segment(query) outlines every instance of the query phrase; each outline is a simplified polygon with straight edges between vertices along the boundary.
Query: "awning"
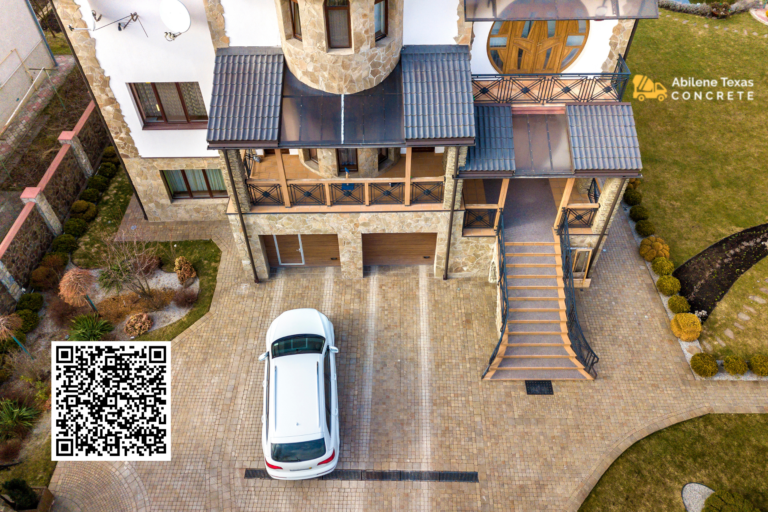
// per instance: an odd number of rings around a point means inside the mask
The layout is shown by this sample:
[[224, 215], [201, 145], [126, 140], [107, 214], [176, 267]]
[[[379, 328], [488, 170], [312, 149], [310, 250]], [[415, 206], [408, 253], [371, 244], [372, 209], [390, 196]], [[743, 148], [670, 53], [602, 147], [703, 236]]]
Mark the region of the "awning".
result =
[[465, 166], [460, 169], [460, 173], [469, 172], [475, 173], [504, 171], [512, 175], [515, 171], [515, 158], [512, 113], [509, 106], [499, 105], [476, 105], [474, 109], [477, 134], [475, 146], [469, 147]]
[[607, 105], [570, 105], [566, 107], [569, 129], [569, 134], [573, 167], [577, 174], [604, 174], [608, 173], [615, 174], [618, 170], [638, 173], [642, 168], [640, 150], [631, 105], [626, 102]]
[[467, 22], [488, 21], [562, 20], [644, 19], [649, 18], [655, 19], [659, 17], [657, 0], [465, 0], [465, 17]]

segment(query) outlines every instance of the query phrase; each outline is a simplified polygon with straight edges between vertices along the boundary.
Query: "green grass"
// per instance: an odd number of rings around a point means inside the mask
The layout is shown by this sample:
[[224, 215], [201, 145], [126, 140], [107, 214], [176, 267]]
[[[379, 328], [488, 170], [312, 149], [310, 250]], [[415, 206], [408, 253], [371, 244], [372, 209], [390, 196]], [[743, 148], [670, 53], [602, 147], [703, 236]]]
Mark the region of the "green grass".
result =
[[[662, 83], [669, 91], [704, 90], [672, 88], [674, 77], [689, 77], [718, 80], [722, 77], [754, 80], [754, 101], [675, 101], [669, 98], [662, 102], [649, 99], [643, 102], [632, 99], [633, 85], [629, 86], [625, 96], [632, 101], [643, 159], [643, 204], [649, 208], [657, 233], [669, 243], [674, 264], [679, 265], [708, 246], [728, 235], [746, 228], [768, 222], [768, 181], [765, 177], [765, 163], [768, 159], [768, 143], [765, 113], [768, 106], [768, 67], [765, 60], [768, 53], [768, 27], [758, 23], [747, 13], [724, 20], [716, 20], [662, 10], [658, 20], [641, 20], [634, 38], [628, 62], [633, 75], [642, 74]], [[673, 18], [689, 21], [685, 25]]]
[[71, 49], [67, 42], [63, 33], [59, 33], [51, 35], [50, 31], [45, 31], [45, 36], [53, 54], [56, 55], [71, 55]]
[[766, 461], [768, 457], [768, 415], [708, 415], [671, 426], [637, 442], [619, 457], [604, 474], [579, 510], [583, 512], [685, 512], [681, 497], [681, 487], [690, 482], [698, 482], [716, 490], [726, 489], [739, 493], [761, 509], [768, 510], [768, 487], [766, 483]]
[[98, 215], [89, 225], [88, 230], [78, 241], [79, 247], [73, 254], [72, 258], [77, 265], [86, 268], [97, 268], [99, 264], [99, 257], [104, 245], [102, 240], [111, 240], [119, 228], [133, 192], [125, 173], [121, 170], [112, 180], [109, 187], [102, 197], [98, 205], [99, 209]]
[[22, 452], [23, 462], [20, 464], [0, 473], [0, 479], [4, 482], [16, 478], [25, 479], [30, 486], [48, 486], [57, 463], [51, 460], [51, 440], [50, 435], [29, 447]]
[[[768, 302], [768, 286], [768, 258], [765, 258], [740, 277], [716, 307], [704, 324], [700, 341], [706, 350], [720, 359], [730, 355], [735, 355], [747, 360], [757, 353], [768, 354], [768, 304], [760, 304], [750, 300], [749, 296], [757, 296]], [[728, 327], [733, 333], [735, 339], [731, 339], [723, 333]], [[750, 317], [749, 321], [742, 320], [736, 316], [741, 312]], [[741, 330], [734, 326], [734, 322], [738, 323], [745, 329]], [[757, 311], [753, 312], [744, 309], [745, 305]]]

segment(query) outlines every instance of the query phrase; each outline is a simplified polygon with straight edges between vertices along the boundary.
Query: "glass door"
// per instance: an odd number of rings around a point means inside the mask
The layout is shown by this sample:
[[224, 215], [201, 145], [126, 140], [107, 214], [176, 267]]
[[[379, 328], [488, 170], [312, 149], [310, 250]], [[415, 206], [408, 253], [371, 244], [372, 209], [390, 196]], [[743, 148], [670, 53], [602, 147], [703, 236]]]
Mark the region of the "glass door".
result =
[[357, 149], [338, 149], [337, 154], [339, 170], [339, 174], [356, 172], [358, 171], [358, 166]]
[[273, 235], [279, 264], [282, 265], [304, 265], [305, 261], [301, 239], [301, 235]]

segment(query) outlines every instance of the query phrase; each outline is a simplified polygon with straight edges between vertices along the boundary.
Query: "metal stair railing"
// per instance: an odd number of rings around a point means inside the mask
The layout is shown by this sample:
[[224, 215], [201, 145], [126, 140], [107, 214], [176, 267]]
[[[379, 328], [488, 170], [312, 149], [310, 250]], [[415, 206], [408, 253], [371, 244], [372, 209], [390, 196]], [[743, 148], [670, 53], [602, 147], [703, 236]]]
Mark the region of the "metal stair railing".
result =
[[504, 237], [504, 227], [503, 212], [500, 208], [498, 212], [499, 218], [499, 223], [497, 228], [499, 277], [497, 283], [500, 288], [502, 313], [502, 323], [499, 340], [490, 358], [487, 366], [480, 380], [485, 378], [497, 356], [506, 331], [509, 306], [507, 283], [507, 272], [505, 252], [506, 252]]

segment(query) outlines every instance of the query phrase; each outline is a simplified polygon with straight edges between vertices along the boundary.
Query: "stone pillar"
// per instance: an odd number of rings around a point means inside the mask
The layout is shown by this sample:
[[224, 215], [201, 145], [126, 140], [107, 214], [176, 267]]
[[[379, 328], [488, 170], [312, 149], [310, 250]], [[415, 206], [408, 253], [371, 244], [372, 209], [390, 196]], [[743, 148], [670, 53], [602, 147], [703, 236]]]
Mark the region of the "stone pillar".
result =
[[317, 149], [318, 159], [318, 174], [323, 178], [338, 178], [338, 166], [336, 150], [334, 149]]
[[443, 203], [443, 208], [447, 210], [451, 208], [450, 202], [452, 197], [454, 187], [456, 187], [456, 198], [454, 208], [459, 208], [461, 204], [461, 200], [463, 184], [463, 180], [453, 178], [455, 170], [466, 162], [467, 147], [447, 147], [443, 155], [443, 165], [445, 176], [444, 196]]
[[17, 301], [19, 300], [22, 294], [22, 290], [11, 274], [2, 262], [0, 260], [0, 281], [11, 296]]
[[592, 178], [576, 178], [575, 181], [573, 190], [583, 196], [587, 196], [590, 187], [592, 182]]
[[49, 228], [56, 237], [61, 234], [63, 230], [62, 225], [58, 217], [45, 197], [42, 191], [39, 187], [27, 187], [20, 196], [22, 202], [26, 204], [31, 202], [35, 204], [38, 211], [41, 215]]
[[239, 150], [220, 150], [221, 169], [224, 174], [224, 179], [229, 197], [232, 198], [234, 194], [227, 169], [225, 158], [228, 158], [231, 168], [237, 195], [244, 214], [250, 211], [250, 198], [246, 184], [247, 174]]
[[360, 232], [341, 231], [337, 233], [339, 243], [340, 261], [343, 278], [363, 278], [363, 258], [362, 235]]
[[378, 154], [378, 149], [372, 148], [362, 148], [357, 150], [358, 160], [358, 170], [360, 178], [373, 178], [377, 177], [379, 173]]
[[85, 175], [87, 179], [94, 175], [94, 170], [78, 136], [76, 135], [74, 131], [65, 131], [60, 134], [58, 141], [63, 145], [70, 145], [78, 164]]
[[[246, 281], [250, 282], [254, 282], [253, 272], [242, 229], [240, 222], [239, 215], [235, 213], [227, 215], [238, 255], [242, 265]], [[265, 253], [258, 235], [254, 235], [248, 230], [248, 236], [251, 250], [259, 279], [264, 280], [268, 279], [269, 270]], [[246, 230], [249, 229], [246, 220]]]
[[[621, 178], [607, 178], [604, 183], [602, 192], [600, 198], [600, 206], [597, 212], [592, 228], [593, 233], [598, 234], [602, 231], [604, 225], [606, 227], [606, 235], [609, 233], [610, 227], [620, 208], [620, 198], [624, 192], [628, 181]], [[591, 268], [594, 269], [607, 239], [607, 236], [603, 238], [599, 247], [593, 249]], [[618, 194], [619, 197], [613, 215], [609, 218], [611, 207]]]
[[624, 55], [636, 20], [619, 20], [613, 31], [609, 41], [609, 54], [602, 66], [602, 71], [606, 73], [613, 73], [617, 64], [619, 55]]

